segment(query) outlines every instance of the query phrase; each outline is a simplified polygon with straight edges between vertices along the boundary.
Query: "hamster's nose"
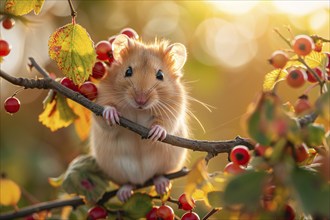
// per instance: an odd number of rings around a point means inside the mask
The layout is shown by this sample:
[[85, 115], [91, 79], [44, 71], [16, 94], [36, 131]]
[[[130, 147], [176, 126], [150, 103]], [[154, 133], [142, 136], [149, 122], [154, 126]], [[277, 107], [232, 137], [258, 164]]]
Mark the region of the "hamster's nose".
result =
[[142, 106], [146, 104], [148, 100], [147, 96], [143, 93], [137, 93], [135, 97], [135, 102], [140, 106]]

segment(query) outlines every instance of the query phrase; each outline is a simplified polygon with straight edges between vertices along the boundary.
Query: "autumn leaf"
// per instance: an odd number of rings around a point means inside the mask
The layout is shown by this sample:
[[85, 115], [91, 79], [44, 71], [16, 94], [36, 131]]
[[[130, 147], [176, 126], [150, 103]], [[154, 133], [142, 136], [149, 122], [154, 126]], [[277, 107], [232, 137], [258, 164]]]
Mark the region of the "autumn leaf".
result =
[[48, 43], [49, 49], [49, 54], [52, 59], [55, 60], [58, 66], [63, 72], [63, 74], [72, 79], [75, 84], [81, 83], [88, 79], [89, 75], [92, 73], [92, 69], [96, 59], [96, 56], [92, 40], [87, 32], [83, 27], [78, 24], [68, 24], [56, 30], [51, 36]]
[[56, 131], [57, 129], [69, 126], [76, 118], [77, 117], [75, 114], [68, 105], [66, 98], [62, 95], [56, 93], [56, 97], [51, 102], [46, 104], [44, 111], [39, 115], [39, 120], [42, 124], [51, 129], [51, 131]]
[[16, 206], [16, 205], [20, 199], [21, 195], [21, 191], [19, 187], [14, 181], [4, 177], [1, 177], [0, 180], [0, 205], [8, 206], [13, 205], [11, 206]]
[[[312, 51], [310, 54], [304, 57], [303, 58], [307, 65], [311, 68], [319, 67], [322, 69], [324, 69], [326, 64], [326, 56], [324, 53], [320, 53], [315, 51]], [[285, 69], [287, 69], [291, 67], [302, 67], [306, 68], [301, 62], [297, 60], [298, 58], [298, 56], [296, 55], [290, 58], [291, 61], [288, 62], [284, 68]]]
[[5, 7], [5, 12], [15, 15], [20, 16], [27, 14], [33, 10], [34, 10], [34, 12], [37, 16], [39, 14], [41, 10], [45, 0], [28, 0], [30, 1], [24, 0], [6, 0]]
[[263, 90], [266, 91], [271, 91], [274, 87], [276, 83], [282, 80], [286, 77], [287, 73], [287, 71], [282, 69], [276, 69], [266, 74], [263, 85]]
[[75, 130], [79, 137], [82, 141], [86, 140], [88, 137], [90, 132], [91, 120], [91, 112], [83, 106], [71, 100], [68, 100], [68, 104], [76, 115], [77, 115], [77, 117], [74, 122]]
[[193, 194], [198, 190], [199, 194], [200, 198], [201, 196], [202, 191], [203, 193], [204, 198], [206, 198], [208, 192], [210, 192], [213, 188], [213, 187], [209, 180], [209, 177], [205, 160], [202, 158], [196, 162], [187, 176], [187, 183], [185, 187], [185, 192], [187, 199], [188, 202], [192, 205], [191, 199]]

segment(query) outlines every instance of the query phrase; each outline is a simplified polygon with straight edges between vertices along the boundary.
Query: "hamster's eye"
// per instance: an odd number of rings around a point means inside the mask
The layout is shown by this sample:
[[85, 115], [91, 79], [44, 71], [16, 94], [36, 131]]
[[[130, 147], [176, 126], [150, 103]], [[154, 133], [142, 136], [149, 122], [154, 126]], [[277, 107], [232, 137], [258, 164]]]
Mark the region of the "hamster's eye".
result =
[[125, 77], [131, 77], [133, 73], [132, 67], [129, 66], [125, 73]]
[[164, 78], [164, 73], [160, 70], [158, 70], [156, 74], [156, 79], [161, 80], [161, 82]]

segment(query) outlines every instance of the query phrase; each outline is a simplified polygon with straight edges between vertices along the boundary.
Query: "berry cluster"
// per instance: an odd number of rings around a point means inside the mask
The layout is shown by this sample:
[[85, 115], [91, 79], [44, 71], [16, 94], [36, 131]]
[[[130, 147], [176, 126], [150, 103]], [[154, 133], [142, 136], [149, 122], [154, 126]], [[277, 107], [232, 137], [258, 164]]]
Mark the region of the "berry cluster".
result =
[[[155, 206], [147, 213], [146, 218], [148, 220], [172, 220], [176, 217], [175, 216], [173, 209], [169, 206], [164, 204], [159, 207]], [[191, 205], [188, 201], [185, 194], [183, 194], [179, 197], [178, 202], [179, 206], [178, 208], [183, 210], [188, 211], [182, 215], [181, 220], [198, 220], [200, 219], [198, 215], [194, 212], [192, 211], [195, 205], [195, 202], [192, 198]]]
[[[97, 55], [97, 59], [101, 61], [96, 62], [94, 66], [92, 75], [95, 79], [99, 79], [103, 77], [106, 73], [105, 63], [110, 66], [114, 61], [114, 59], [112, 49], [112, 44], [116, 37], [116, 35], [109, 37], [108, 40], [103, 40], [98, 42], [95, 46], [95, 50]], [[139, 36], [136, 31], [131, 28], [125, 28], [120, 31], [120, 34], [123, 34], [132, 39], [138, 40]]]
[[237, 145], [239, 146], [235, 146], [230, 153], [229, 158], [231, 162], [230, 162], [226, 165], [224, 169], [224, 173], [235, 174], [233, 175], [238, 174], [244, 172], [246, 167], [250, 160], [250, 155], [249, 150], [246, 146], [242, 145]]
[[[6, 56], [10, 53], [11, 49], [11, 45], [5, 40], [4, 39], [0, 39], [0, 61], [1, 59], [1, 58]], [[8, 17], [6, 17], [2, 20], [2, 24], [3, 28], [7, 29], [8, 30], [12, 28], [15, 24], [15, 22], [12, 18]]]
[[[280, 50], [276, 50], [271, 56], [269, 60], [270, 64], [276, 68], [283, 69], [283, 71], [287, 71], [286, 81], [288, 85], [294, 88], [298, 88], [304, 85], [306, 81], [313, 83], [319, 82], [330, 79], [330, 70], [329, 72], [330, 64], [330, 53], [325, 53], [327, 57], [326, 63], [326, 67], [323, 71], [320, 67], [311, 68], [311, 69], [304, 67], [290, 67], [289, 69], [285, 70], [287, 64], [290, 59], [286, 52]], [[322, 53], [322, 49], [323, 43], [321, 39], [315, 38], [310, 37], [306, 35], [298, 35], [293, 39], [291, 47], [294, 53], [300, 57], [304, 57], [308, 55], [313, 51], [320, 53]]]

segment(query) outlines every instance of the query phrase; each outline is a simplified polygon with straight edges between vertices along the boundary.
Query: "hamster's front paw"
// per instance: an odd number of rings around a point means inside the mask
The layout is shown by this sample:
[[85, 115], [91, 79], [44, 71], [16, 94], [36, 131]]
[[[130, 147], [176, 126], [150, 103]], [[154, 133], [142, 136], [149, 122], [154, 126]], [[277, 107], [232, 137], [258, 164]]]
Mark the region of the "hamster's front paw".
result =
[[122, 186], [121, 186], [119, 190], [117, 191], [117, 195], [118, 199], [122, 202], [126, 202], [133, 194], [133, 191], [134, 187], [130, 184], [126, 184]]
[[104, 105], [104, 109], [102, 115], [105, 120], [106, 120], [107, 124], [111, 126], [116, 124], [120, 124], [119, 114], [116, 108], [111, 106], [106, 105], [105, 107]]
[[166, 193], [170, 190], [172, 185], [171, 184], [170, 180], [167, 178], [163, 176], [156, 176], [158, 177], [154, 177], [153, 180], [154, 186], [155, 184], [156, 192], [160, 195], [162, 195]]
[[150, 130], [148, 136], [152, 141], [156, 141], [159, 140], [161, 141], [165, 139], [167, 135], [167, 131], [162, 126], [158, 125], [153, 125]]

